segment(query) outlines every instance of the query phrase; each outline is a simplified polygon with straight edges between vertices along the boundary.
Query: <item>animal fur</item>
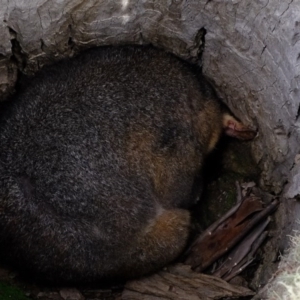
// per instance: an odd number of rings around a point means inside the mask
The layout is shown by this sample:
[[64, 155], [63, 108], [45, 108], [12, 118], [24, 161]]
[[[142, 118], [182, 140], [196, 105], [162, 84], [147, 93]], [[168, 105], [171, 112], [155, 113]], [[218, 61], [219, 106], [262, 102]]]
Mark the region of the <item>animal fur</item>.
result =
[[194, 203], [193, 190], [195, 178], [199, 175], [206, 155], [214, 147], [222, 131], [222, 111], [219, 100], [211, 86], [195, 67], [163, 51], [149, 47], [130, 46], [126, 47], [106, 47], [90, 50], [73, 59], [63, 61], [42, 70], [12, 100], [10, 106], [2, 112], [0, 132], [1, 149], [0, 154], [0, 242], [2, 254], [19, 266], [49, 280], [70, 281], [88, 281], [132, 278], [154, 271], [175, 259], [184, 249], [189, 235], [190, 217], [187, 209]]

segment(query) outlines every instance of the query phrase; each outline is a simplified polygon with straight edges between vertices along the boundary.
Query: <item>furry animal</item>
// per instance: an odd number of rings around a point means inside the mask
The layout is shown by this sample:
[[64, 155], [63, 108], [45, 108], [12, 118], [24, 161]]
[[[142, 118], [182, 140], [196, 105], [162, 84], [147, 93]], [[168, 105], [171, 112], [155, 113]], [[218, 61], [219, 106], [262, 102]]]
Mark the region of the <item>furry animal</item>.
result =
[[71, 59], [60, 62], [39, 72], [14, 98], [2, 113], [0, 132], [0, 246], [2, 254], [19, 266], [48, 280], [67, 281], [86, 281], [124, 279], [135, 277], [157, 270], [173, 260], [183, 251], [189, 235], [190, 217], [188, 209], [195, 200], [192, 193], [195, 179], [200, 173], [205, 157], [215, 146], [223, 129], [242, 138], [249, 138], [246, 128], [224, 111], [214, 90], [197, 68], [168, 53], [151, 47], [133, 46], [95, 48]]

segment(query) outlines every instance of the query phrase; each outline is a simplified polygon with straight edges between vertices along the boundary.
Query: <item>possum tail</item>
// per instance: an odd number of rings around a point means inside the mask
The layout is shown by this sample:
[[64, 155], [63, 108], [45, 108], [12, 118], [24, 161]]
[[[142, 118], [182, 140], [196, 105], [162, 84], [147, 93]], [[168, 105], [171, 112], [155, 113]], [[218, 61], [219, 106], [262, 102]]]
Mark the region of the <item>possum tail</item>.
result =
[[[162, 210], [140, 228], [132, 235], [120, 242], [113, 236], [121, 236], [113, 232], [103, 234], [103, 228], [97, 228], [97, 221], [58, 215], [53, 207], [46, 203], [35, 199], [29, 178], [25, 176], [14, 177], [0, 177], [0, 250], [10, 262], [14, 262], [19, 268], [50, 281], [69, 282], [89, 282], [97, 280], [111, 280], [135, 277], [157, 270], [177, 257], [184, 249], [189, 233], [190, 217], [188, 211], [179, 209]], [[116, 230], [122, 230], [125, 237], [129, 229], [117, 228]]]

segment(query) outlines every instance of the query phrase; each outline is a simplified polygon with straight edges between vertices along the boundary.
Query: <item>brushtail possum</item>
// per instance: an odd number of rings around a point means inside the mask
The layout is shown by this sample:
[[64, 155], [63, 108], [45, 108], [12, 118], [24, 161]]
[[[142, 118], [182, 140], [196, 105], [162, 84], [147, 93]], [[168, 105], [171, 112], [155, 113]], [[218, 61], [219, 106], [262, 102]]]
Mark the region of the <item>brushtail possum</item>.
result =
[[168, 53], [149, 46], [97, 47], [71, 59], [65, 60], [43, 69], [24, 87], [15, 95], [8, 106], [1, 113], [0, 140], [0, 252], [18, 266], [48, 280], [63, 281], [87, 281], [125, 279], [140, 276], [156, 270], [175, 259], [185, 247], [189, 233], [190, 219], [188, 209], [194, 201], [192, 194], [193, 184], [201, 169], [206, 156], [214, 147], [223, 131], [242, 139], [252, 138], [254, 133], [224, 110], [213, 88], [197, 68]]

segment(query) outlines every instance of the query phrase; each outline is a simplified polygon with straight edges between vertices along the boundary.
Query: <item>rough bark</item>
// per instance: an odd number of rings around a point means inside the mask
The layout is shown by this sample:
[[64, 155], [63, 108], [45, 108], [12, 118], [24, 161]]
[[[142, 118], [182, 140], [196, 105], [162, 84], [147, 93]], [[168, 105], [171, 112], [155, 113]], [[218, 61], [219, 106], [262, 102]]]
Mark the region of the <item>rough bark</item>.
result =
[[[177, 0], [171, 1], [137, 0], [102, 1], [96, 0], [87, 1], [79, 0], [20, 0], [16, 1], [0, 0], [0, 97], [4, 98], [12, 91], [17, 78], [17, 70], [31, 74], [44, 64], [60, 58], [69, 56], [84, 48], [102, 45], [128, 43], [150, 43], [164, 48], [186, 59], [191, 59], [197, 56], [195, 41], [200, 28], [207, 30], [203, 60], [203, 71], [211, 77], [233, 111], [238, 116], [246, 123], [255, 124], [259, 129], [259, 135], [253, 143], [253, 152], [262, 169], [261, 182], [263, 186], [276, 193], [282, 192], [287, 199], [281, 209], [279, 220], [288, 232], [295, 228], [297, 216], [300, 212], [299, 203], [288, 200], [300, 196], [300, 167], [298, 151], [300, 139], [300, 90], [300, 0], [261, 0], [247, 1], [237, 0], [227, 1], [217, 0], [209, 1]], [[280, 241], [285, 244], [286, 238]]]
[[[32, 72], [48, 61], [71, 55], [78, 49], [100, 45], [127, 43], [152, 43], [175, 53], [185, 58], [195, 56], [194, 40], [199, 29], [203, 27], [207, 29], [204, 63], [204, 72], [212, 77], [235, 113], [248, 123], [254, 123], [258, 126], [260, 134], [253, 146], [256, 159], [260, 162], [263, 169], [262, 182], [277, 192], [281, 191], [283, 183], [287, 181], [290, 173], [298, 173], [299, 165], [293, 167], [298, 144], [300, 139], [298, 131], [299, 83], [300, 66], [299, 61], [300, 19], [300, 2], [291, 0], [257, 0], [250, 3], [246, 1], [193, 1], [189, 0], [163, 1], [122, 0], [118, 1], [90, 1], [46, 0], [16, 1], [0, 0], [0, 51], [1, 57], [0, 66], [1, 74], [0, 81], [1, 91], [6, 93], [16, 79], [14, 75], [15, 64], [11, 63], [12, 56], [17, 60], [19, 69], [23, 69], [27, 72]], [[295, 176], [288, 189], [286, 195], [291, 198], [300, 193], [299, 177]]]
[[229, 297], [236, 298], [254, 295], [252, 291], [246, 288], [232, 285], [217, 277], [196, 273], [191, 270], [189, 266], [178, 264], [165, 269], [154, 275], [133, 281], [129, 281], [126, 285], [121, 300], [160, 300], [169, 299], [176, 300], [185, 299], [196, 300], [207, 299], [205, 300], [222, 299]]

